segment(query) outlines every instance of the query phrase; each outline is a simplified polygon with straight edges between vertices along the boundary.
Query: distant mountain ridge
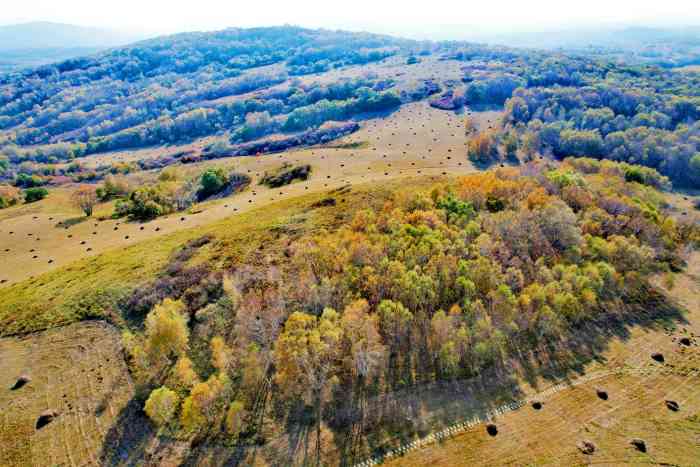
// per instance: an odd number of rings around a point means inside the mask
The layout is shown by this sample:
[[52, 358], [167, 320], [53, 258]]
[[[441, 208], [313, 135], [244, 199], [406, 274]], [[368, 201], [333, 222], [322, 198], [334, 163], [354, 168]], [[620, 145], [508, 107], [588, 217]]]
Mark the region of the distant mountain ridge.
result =
[[30, 67], [90, 54], [109, 48], [123, 45], [145, 38], [142, 36], [111, 30], [48, 22], [32, 22], [20, 24], [0, 26], [0, 72], [19, 68]]
[[123, 45], [141, 38], [134, 34], [130, 34], [112, 30], [49, 22], [31, 22], [20, 24], [0, 26], [0, 50], [67, 48], [105, 48]]

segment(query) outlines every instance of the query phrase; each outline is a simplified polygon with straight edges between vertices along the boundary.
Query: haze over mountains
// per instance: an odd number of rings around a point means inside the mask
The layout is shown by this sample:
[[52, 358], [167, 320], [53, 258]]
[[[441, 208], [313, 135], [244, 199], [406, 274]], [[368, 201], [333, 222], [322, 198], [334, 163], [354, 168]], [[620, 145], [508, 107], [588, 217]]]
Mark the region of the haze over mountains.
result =
[[49, 22], [31, 22], [28, 23], [0, 26], [0, 71], [7, 71], [18, 68], [39, 65], [67, 59], [73, 57], [91, 54], [103, 49], [128, 44], [144, 37], [138, 35], [112, 30]]
[[[364, 25], [356, 24], [351, 30], [390, 34], [408, 38], [431, 40], [461, 40], [518, 47], [568, 51], [587, 50], [613, 57], [624, 52], [628, 60], [633, 57], [638, 61], [669, 66], [679, 66], [700, 63], [700, 27], [695, 26], [675, 27], [668, 26], [614, 25], [568, 29], [533, 31], [515, 30], [507, 32], [487, 28], [477, 29], [463, 25], [443, 25], [439, 27], [428, 26], [420, 31], [408, 29], [389, 29], [368, 23]], [[157, 32], [141, 33], [52, 22], [36, 22], [0, 26], [0, 72], [50, 63], [80, 56], [89, 55], [108, 48], [126, 45], [145, 38], [159, 36]], [[670, 48], [683, 52], [683, 60], [674, 60], [673, 54], [667, 53]]]

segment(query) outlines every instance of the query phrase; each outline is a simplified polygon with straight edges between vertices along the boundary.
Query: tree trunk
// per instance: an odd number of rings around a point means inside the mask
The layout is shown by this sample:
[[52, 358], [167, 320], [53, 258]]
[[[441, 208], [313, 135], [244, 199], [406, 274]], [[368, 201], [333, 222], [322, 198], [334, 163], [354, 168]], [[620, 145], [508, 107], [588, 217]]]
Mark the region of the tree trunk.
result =
[[322, 416], [321, 410], [322, 406], [320, 393], [316, 398], [316, 447], [317, 461], [316, 465], [320, 467], [321, 445], [320, 437], [321, 431], [321, 414]]

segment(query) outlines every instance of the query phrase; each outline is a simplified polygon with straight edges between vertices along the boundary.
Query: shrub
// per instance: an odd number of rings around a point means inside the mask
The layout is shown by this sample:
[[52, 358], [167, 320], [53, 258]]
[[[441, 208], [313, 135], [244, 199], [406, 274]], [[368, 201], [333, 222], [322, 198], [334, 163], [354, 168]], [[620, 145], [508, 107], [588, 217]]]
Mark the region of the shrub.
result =
[[6, 208], [14, 205], [20, 202], [21, 198], [20, 195], [20, 190], [14, 187], [7, 185], [0, 185], [0, 209]]
[[228, 183], [228, 177], [222, 168], [209, 168], [202, 173], [200, 180], [200, 187], [198, 194], [199, 200], [204, 199], [217, 194], [224, 190], [224, 189]]
[[48, 196], [48, 190], [40, 187], [30, 188], [24, 191], [25, 202], [29, 203], [38, 201], [43, 199]]
[[260, 181], [260, 185], [265, 185], [269, 187], [274, 188], [290, 184], [296, 180], [307, 180], [311, 172], [311, 165], [304, 165], [293, 167], [289, 164], [285, 164], [278, 170], [272, 173], [264, 173]]

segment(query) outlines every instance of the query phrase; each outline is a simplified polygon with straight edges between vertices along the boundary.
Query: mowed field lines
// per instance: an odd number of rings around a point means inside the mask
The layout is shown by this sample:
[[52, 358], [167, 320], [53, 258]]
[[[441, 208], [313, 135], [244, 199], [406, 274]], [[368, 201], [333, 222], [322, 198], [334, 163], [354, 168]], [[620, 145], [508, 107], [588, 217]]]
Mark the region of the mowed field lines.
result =
[[[489, 421], [497, 426], [497, 433], [494, 437], [486, 431], [486, 421], [452, 436], [386, 460], [383, 465], [399, 466], [528, 465], [671, 465], [696, 466], [700, 461], [700, 352], [700, 256], [697, 252], [691, 256], [687, 273], [680, 275], [674, 288], [669, 292], [687, 311], [684, 321], [674, 327], [665, 323], [650, 329], [633, 328], [625, 338], [615, 338], [595, 362], [586, 367], [585, 374], [592, 376], [601, 372], [608, 375], [578, 384], [575, 377], [568, 386], [566, 382], [552, 393], [544, 381], [540, 390], [523, 385], [526, 403], [517, 409], [496, 416]], [[586, 455], [577, 447], [584, 441], [593, 443], [595, 451]], [[633, 438], [645, 441], [646, 452], [642, 452], [630, 443]], [[650, 357], [657, 352], [664, 356], [664, 362], [656, 361]], [[666, 400], [679, 404], [676, 412], [668, 407]], [[541, 409], [532, 408], [531, 401], [541, 401]], [[597, 391], [604, 391], [608, 398], [604, 401]], [[465, 422], [474, 415], [465, 412]]]
[[[465, 156], [466, 137], [461, 116], [431, 108], [425, 103], [408, 104], [386, 119], [379, 118], [364, 121], [361, 131], [333, 143], [331, 148], [318, 147], [256, 157], [241, 157], [206, 162], [186, 167], [187, 172], [214, 165], [232, 166], [235, 170], [250, 175], [253, 181], [249, 189], [233, 196], [197, 205], [193, 211], [175, 214], [145, 223], [128, 222], [122, 219], [90, 220], [66, 228], [58, 226], [60, 222], [82, 216], [79, 211], [69, 205], [66, 190], [57, 190], [45, 200], [35, 204], [3, 210], [0, 227], [0, 261], [4, 265], [0, 274], [0, 288], [86, 257], [186, 228], [202, 226], [218, 220], [281, 200], [309, 193], [325, 191], [348, 185], [406, 177], [456, 175], [472, 172], [476, 170]], [[312, 165], [310, 180], [275, 189], [259, 185], [258, 181], [265, 171], [275, 169], [284, 163]], [[498, 124], [499, 112], [473, 112], [475, 119], [483, 128]], [[359, 142], [361, 147], [346, 148], [337, 147]]]
[[[117, 436], [112, 431], [128, 402], [132, 399], [134, 390], [122, 354], [120, 335], [116, 329], [102, 322], [79, 323], [17, 338], [0, 338], [0, 466], [47, 466], [61, 465], [68, 466], [101, 465], [100, 456], [108, 438]], [[53, 420], [44, 426], [37, 425], [40, 415], [48, 413], [54, 414]], [[11, 389], [21, 375], [30, 380], [19, 388]]]

